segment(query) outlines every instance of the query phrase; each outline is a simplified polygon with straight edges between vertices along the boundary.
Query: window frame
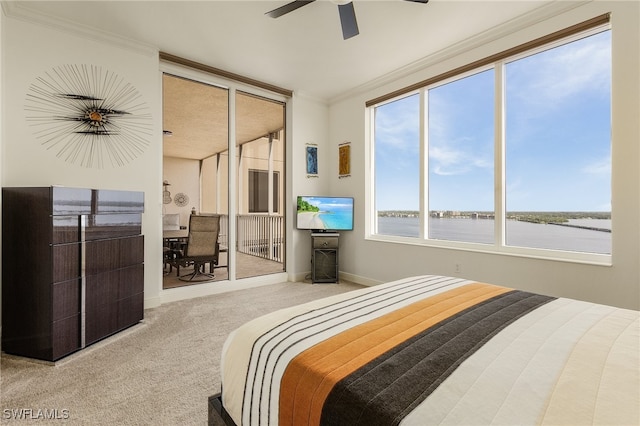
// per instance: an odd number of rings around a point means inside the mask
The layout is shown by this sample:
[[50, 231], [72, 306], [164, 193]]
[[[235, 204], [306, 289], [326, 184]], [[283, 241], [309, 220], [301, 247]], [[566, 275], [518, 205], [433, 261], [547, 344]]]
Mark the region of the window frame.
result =
[[[506, 181], [505, 158], [505, 68], [508, 63], [558, 47], [592, 35], [611, 30], [608, 13], [565, 29], [502, 52], [368, 101], [366, 103], [368, 161], [372, 167], [368, 167], [368, 207], [365, 230], [365, 239], [377, 241], [493, 254], [608, 266], [612, 265], [613, 253], [607, 254], [512, 246], [506, 245]], [[429, 239], [428, 181], [429, 151], [427, 136], [428, 128], [427, 94], [428, 90], [491, 68], [494, 70], [494, 109], [494, 207], [495, 215], [493, 244]], [[420, 93], [420, 190], [419, 211], [420, 229], [418, 237], [408, 237], [377, 234], [377, 222], [375, 176], [375, 112], [377, 107], [411, 96]], [[612, 224], [614, 218], [612, 205]]]
[[[264, 176], [266, 180], [267, 187], [269, 184], [268, 170], [255, 168], [249, 168], [247, 171], [248, 186], [247, 193], [248, 198], [247, 203], [247, 207], [249, 214], [265, 214], [269, 213], [268, 208], [264, 210], [256, 210], [254, 203], [256, 203], [255, 198], [255, 192], [256, 188], [253, 186], [255, 181], [252, 176]], [[273, 184], [273, 195], [272, 206], [273, 210], [272, 213], [279, 213], [280, 197], [279, 191], [280, 177], [280, 172], [274, 169], [272, 172], [273, 179], [271, 181]]]

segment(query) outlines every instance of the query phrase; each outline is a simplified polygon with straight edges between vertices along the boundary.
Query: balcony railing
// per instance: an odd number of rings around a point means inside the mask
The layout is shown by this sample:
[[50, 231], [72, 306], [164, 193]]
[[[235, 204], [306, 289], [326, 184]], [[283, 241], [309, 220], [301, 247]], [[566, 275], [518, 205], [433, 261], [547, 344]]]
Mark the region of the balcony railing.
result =
[[[284, 255], [285, 229], [283, 216], [265, 215], [238, 215], [236, 224], [237, 232], [237, 251], [246, 254], [281, 263], [284, 263]], [[219, 243], [223, 246], [228, 246], [228, 215], [221, 216]]]

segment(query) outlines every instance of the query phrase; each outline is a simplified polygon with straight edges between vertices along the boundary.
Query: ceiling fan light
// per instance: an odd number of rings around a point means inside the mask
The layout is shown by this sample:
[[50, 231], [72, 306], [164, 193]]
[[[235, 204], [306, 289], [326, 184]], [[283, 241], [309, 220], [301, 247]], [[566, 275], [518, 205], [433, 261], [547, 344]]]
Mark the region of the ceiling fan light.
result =
[[345, 5], [349, 3], [351, 3], [352, 0], [329, 0], [333, 3], [337, 5]]

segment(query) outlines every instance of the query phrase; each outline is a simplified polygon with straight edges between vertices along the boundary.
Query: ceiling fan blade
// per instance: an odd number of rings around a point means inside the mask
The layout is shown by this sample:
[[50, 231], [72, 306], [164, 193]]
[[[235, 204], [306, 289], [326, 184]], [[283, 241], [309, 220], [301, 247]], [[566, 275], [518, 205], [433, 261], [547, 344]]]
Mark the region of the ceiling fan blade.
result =
[[297, 0], [286, 4], [282, 6], [271, 11], [264, 13], [273, 18], [277, 18], [288, 13], [293, 11], [316, 0]]
[[429, 2], [429, 0], [404, 0], [407, 1], [419, 3], [425, 4]]
[[348, 2], [350, 3], [338, 5], [343, 35], [343, 39], [347, 39], [352, 37], [358, 35], [359, 33], [353, 2]]

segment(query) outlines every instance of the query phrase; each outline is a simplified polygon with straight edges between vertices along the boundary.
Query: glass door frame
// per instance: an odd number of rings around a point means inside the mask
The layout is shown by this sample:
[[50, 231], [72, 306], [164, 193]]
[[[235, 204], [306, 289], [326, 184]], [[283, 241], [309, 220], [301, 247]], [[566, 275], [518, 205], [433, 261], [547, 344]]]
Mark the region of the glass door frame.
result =
[[[291, 237], [288, 211], [290, 207], [290, 187], [287, 183], [287, 177], [291, 172], [289, 155], [291, 123], [291, 98], [278, 93], [273, 92], [192, 68], [160, 60], [160, 75], [167, 73], [197, 82], [221, 88], [228, 91], [228, 176], [228, 248], [227, 257], [228, 281], [233, 282], [237, 280], [236, 269], [236, 250], [231, 248], [237, 246], [237, 227], [235, 218], [238, 214], [238, 164], [231, 160], [236, 158], [237, 153], [236, 136], [236, 96], [238, 92], [245, 93], [283, 104], [284, 110], [284, 123], [285, 145], [284, 152], [285, 164], [284, 189], [283, 194], [285, 198], [283, 215], [285, 216], [285, 248], [284, 273], [288, 270], [287, 244]], [[160, 91], [162, 93], [162, 78], [159, 78]]]

